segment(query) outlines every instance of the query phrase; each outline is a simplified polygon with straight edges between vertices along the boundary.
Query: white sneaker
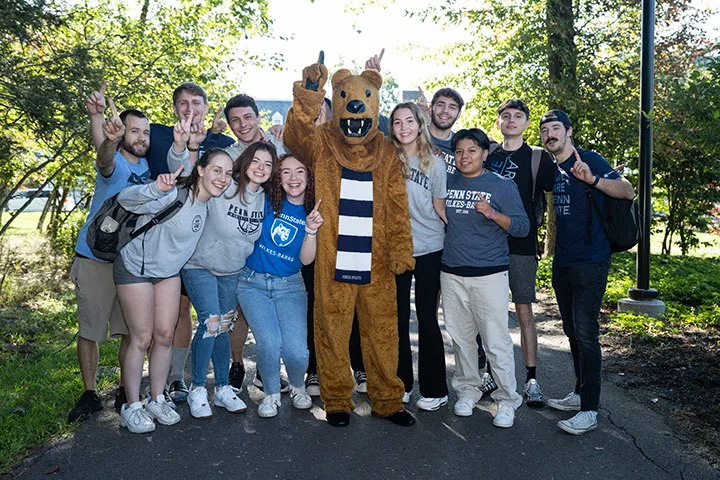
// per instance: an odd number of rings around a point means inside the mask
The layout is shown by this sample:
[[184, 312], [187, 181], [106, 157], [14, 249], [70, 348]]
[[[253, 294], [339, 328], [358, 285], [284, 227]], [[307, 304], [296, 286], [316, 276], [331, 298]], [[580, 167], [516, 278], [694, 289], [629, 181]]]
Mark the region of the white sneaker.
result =
[[145, 411], [141, 402], [137, 401], [129, 405], [125, 404], [122, 405], [120, 415], [120, 426], [128, 429], [132, 433], [145, 433], [155, 431], [155, 425], [152, 419]]
[[511, 428], [514, 424], [515, 410], [512, 406], [502, 403], [500, 403], [497, 408], [496, 414], [493, 423], [494, 426], [502, 428]]
[[191, 385], [187, 400], [191, 415], [197, 419], [208, 419], [212, 417], [212, 410], [209, 403], [207, 391], [205, 387], [201, 387], [195, 388], [194, 385]]
[[454, 415], [461, 416], [465, 417], [473, 415], [473, 410], [476, 404], [475, 400], [471, 397], [466, 395], [464, 396], [460, 396], [454, 406]]
[[360, 393], [367, 393], [367, 376], [365, 371], [355, 371], [353, 374], [356, 386], [355, 387], [356, 391]]
[[561, 430], [574, 435], [581, 435], [597, 428], [597, 411], [581, 411], [571, 418], [566, 420], [559, 421], [557, 425]]
[[258, 408], [258, 413], [259, 417], [264, 418], [268, 418], [275, 417], [278, 412], [278, 408], [281, 404], [280, 393], [273, 393], [265, 396], [262, 402]]
[[321, 395], [318, 374], [314, 373], [312, 374], [308, 374], [305, 383], [305, 387], [307, 392], [310, 396], [317, 397]]
[[570, 392], [567, 396], [561, 399], [548, 399], [547, 404], [548, 406], [557, 410], [566, 411], [581, 411], [581, 399], [580, 395], [574, 392]]
[[312, 406], [312, 400], [310, 396], [304, 387], [296, 387], [291, 385], [290, 390], [290, 395], [292, 400], [292, 404], [294, 408], [301, 409], [310, 409]]
[[448, 403], [448, 396], [437, 398], [427, 398], [421, 396], [416, 404], [417, 408], [427, 411], [435, 411]]
[[234, 388], [229, 385], [215, 388], [214, 397], [214, 405], [225, 409], [230, 413], [241, 413], [247, 410], [246, 404], [237, 396]]
[[179, 422], [181, 419], [180, 415], [174, 410], [170, 406], [165, 399], [164, 394], [159, 394], [154, 401], [149, 402], [146, 406], [146, 411], [150, 418], [155, 419], [162, 425], [173, 425]]
[[402, 399], [402, 403], [404, 404], [408, 404], [410, 402], [411, 398], [411, 392], [404, 392]]

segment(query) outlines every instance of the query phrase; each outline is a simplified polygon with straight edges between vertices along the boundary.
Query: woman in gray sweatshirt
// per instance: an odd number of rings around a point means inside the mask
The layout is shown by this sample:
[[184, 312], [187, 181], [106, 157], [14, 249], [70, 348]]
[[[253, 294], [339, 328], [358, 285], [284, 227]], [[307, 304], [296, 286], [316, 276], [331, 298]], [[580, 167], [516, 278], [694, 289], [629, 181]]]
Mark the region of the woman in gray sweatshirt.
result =
[[[222, 149], [214, 149], [205, 153], [195, 165], [190, 176], [180, 179], [179, 183], [189, 190], [184, 206], [171, 218], [131, 241], [123, 248], [114, 264], [114, 276], [121, 308], [128, 327], [130, 340], [123, 366], [127, 398], [134, 401], [121, 407], [120, 425], [133, 433], [143, 433], [155, 430], [154, 419], [165, 426], [177, 423], [181, 417], [165, 402], [163, 391], [170, 365], [172, 339], [178, 312], [180, 293], [180, 270], [192, 255], [204, 230], [209, 198], [221, 196], [232, 181], [232, 160]], [[183, 168], [179, 168], [173, 173], [160, 175], [154, 183], [127, 188], [119, 194], [118, 201], [127, 210], [144, 215], [137, 224], [142, 225], [175, 201], [178, 194], [176, 180]], [[150, 380], [151, 400], [144, 408], [138, 399], [145, 353], [152, 342], [153, 348], [150, 364]]]
[[214, 406], [223, 408], [232, 413], [245, 412], [246, 406], [229, 384], [230, 332], [234, 324], [237, 303], [235, 293], [239, 274], [253, 250], [255, 242], [260, 236], [264, 215], [265, 194], [275, 171], [277, 160], [276, 150], [272, 144], [257, 142], [248, 146], [234, 162], [233, 178], [236, 184], [228, 189], [227, 193], [208, 202], [207, 225], [193, 255], [180, 273], [189, 297], [197, 313], [198, 325], [192, 343], [192, 383], [188, 397], [188, 406], [193, 417], [203, 419], [212, 417], [206, 386], [208, 365], [212, 358], [214, 370]]

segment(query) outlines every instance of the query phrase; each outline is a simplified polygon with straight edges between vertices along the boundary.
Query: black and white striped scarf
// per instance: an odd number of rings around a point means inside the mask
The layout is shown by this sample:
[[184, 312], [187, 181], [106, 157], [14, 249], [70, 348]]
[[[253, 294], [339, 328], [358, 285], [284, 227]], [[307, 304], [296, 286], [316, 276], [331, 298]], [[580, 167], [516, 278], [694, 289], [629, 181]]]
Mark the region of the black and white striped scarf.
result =
[[372, 172], [357, 172], [343, 167], [341, 181], [339, 211], [338, 240], [336, 263], [335, 280], [340, 282], [360, 284], [370, 284], [371, 274], [373, 218], [373, 187]]

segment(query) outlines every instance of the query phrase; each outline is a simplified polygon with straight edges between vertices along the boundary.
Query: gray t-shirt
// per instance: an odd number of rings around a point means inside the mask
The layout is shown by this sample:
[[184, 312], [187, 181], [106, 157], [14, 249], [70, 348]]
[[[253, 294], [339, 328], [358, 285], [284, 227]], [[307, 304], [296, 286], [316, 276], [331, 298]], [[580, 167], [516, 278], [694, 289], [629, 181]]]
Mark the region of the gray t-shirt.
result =
[[[142, 235], [132, 240], [121, 250], [120, 254], [125, 267], [131, 275], [153, 278], [167, 278], [177, 275], [183, 266], [192, 255], [202, 234], [207, 214], [207, 203], [199, 200], [190, 193], [183, 207], [170, 219], [152, 228]], [[151, 220], [153, 216], [169, 206], [177, 197], [177, 187], [164, 194], [159, 190], [155, 182], [144, 185], [128, 187], [119, 194], [118, 201], [123, 207], [132, 212], [142, 214], [137, 225], [143, 225]]]
[[417, 156], [408, 157], [410, 176], [406, 181], [411, 224], [411, 232], [413, 240], [413, 256], [419, 256], [442, 250], [444, 239], [444, 223], [433, 208], [433, 198], [444, 199], [446, 195], [446, 183], [447, 177], [444, 161], [438, 157], [434, 158], [426, 173], [420, 171], [420, 163]]
[[[224, 194], [208, 201], [208, 213], [206, 226], [195, 251], [184, 268], [202, 268], [217, 276], [231, 275], [239, 272], [245, 265], [246, 258], [253, 252], [255, 242], [260, 236], [264, 213], [265, 195], [261, 187], [256, 193], [246, 188], [245, 197], [247, 204], [241, 202], [240, 195], [236, 193], [237, 185], [233, 184], [228, 188]], [[229, 200], [228, 195], [233, 195]]]

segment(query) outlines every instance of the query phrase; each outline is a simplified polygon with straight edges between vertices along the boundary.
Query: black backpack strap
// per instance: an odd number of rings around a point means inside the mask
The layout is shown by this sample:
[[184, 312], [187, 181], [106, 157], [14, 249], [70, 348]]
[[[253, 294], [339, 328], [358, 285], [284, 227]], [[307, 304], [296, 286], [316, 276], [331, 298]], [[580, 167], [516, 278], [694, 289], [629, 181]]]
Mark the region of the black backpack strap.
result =
[[149, 230], [156, 225], [170, 218], [182, 208], [188, 196], [188, 189], [185, 187], [178, 187], [176, 199], [173, 203], [161, 211], [149, 221], [141, 227], [131, 232], [130, 237], [132, 239], [136, 238]]

